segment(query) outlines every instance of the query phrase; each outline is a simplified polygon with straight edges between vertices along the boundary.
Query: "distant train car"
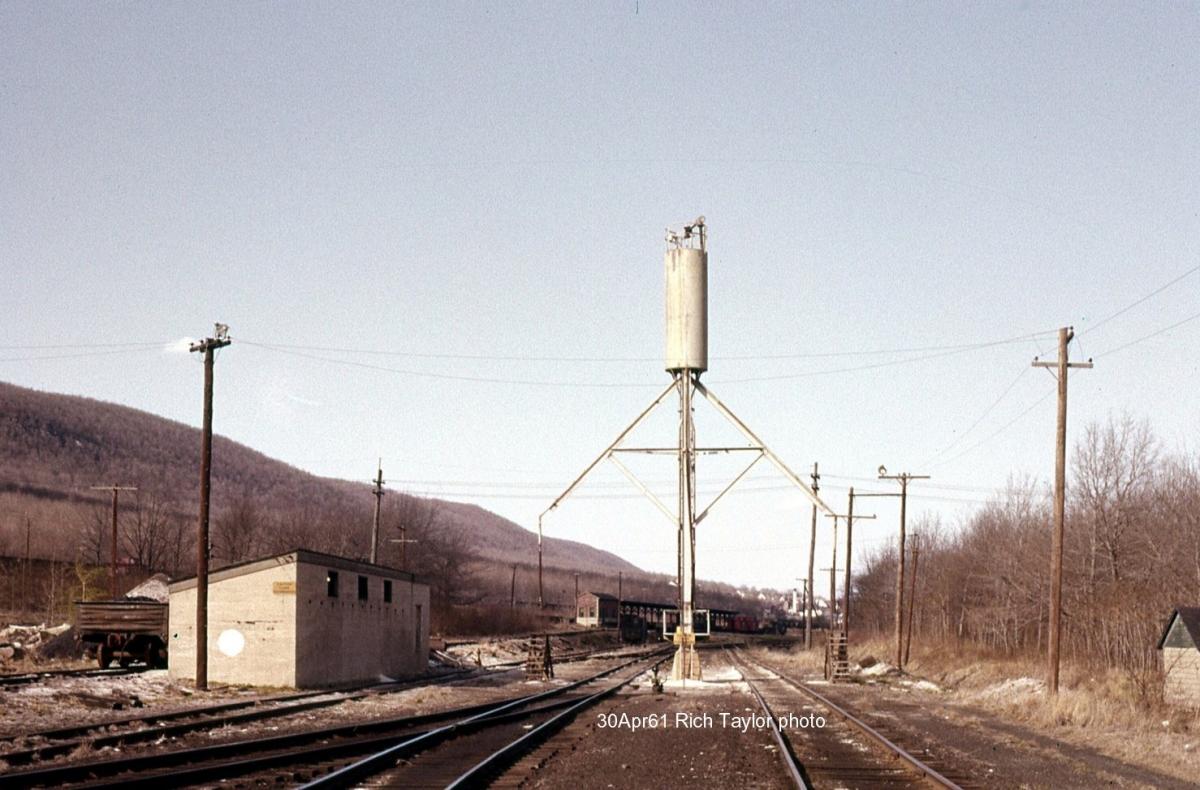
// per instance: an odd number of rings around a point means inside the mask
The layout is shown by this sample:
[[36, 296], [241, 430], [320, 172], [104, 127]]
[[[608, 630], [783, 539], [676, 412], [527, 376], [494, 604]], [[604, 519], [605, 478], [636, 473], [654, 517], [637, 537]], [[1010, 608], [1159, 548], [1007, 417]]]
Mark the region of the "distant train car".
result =
[[752, 615], [738, 614], [733, 619], [733, 625], [732, 630], [736, 633], [760, 633], [760, 623], [758, 618]]
[[646, 642], [648, 631], [647, 623], [642, 617], [630, 615], [625, 615], [621, 618], [620, 629], [620, 641], [627, 643], [640, 644]]
[[107, 668], [115, 658], [123, 668], [135, 660], [150, 666], [162, 668], [167, 665], [168, 604], [147, 600], [121, 600], [117, 601], [76, 601], [76, 626], [81, 642], [95, 644], [97, 661], [100, 668]]

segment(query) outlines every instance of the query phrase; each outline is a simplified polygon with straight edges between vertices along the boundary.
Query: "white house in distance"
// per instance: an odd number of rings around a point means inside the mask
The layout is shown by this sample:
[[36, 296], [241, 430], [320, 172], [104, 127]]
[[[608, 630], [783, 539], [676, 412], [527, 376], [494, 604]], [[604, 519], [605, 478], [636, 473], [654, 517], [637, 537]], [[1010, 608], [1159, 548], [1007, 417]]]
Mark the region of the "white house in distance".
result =
[[[208, 575], [208, 677], [211, 682], [281, 687], [316, 688], [421, 674], [427, 669], [429, 645], [429, 587], [408, 572], [301, 549], [225, 567]], [[171, 582], [168, 632], [169, 674], [172, 680], [195, 680], [196, 577]]]

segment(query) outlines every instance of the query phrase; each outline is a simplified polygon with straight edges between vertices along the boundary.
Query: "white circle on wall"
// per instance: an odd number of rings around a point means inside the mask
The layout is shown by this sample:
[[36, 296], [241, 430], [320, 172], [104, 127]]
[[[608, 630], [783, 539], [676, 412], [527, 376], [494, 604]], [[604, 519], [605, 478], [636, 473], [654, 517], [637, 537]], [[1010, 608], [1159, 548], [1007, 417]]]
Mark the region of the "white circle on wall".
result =
[[245, 644], [245, 637], [240, 631], [233, 629], [228, 629], [221, 632], [217, 641], [217, 645], [220, 652], [229, 657], [236, 657], [244, 650]]

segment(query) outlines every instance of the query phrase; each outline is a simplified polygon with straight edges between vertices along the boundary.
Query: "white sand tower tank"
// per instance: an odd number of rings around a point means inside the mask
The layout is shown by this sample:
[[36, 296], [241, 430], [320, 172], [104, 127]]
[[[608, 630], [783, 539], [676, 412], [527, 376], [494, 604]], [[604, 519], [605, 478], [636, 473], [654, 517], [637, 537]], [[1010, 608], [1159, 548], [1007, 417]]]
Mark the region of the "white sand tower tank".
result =
[[708, 363], [707, 286], [707, 271], [706, 230], [703, 217], [699, 217], [693, 224], [685, 226], [682, 233], [669, 233], [668, 238], [669, 246], [664, 256], [666, 288], [666, 370], [673, 373], [685, 370], [700, 372], [706, 371]]

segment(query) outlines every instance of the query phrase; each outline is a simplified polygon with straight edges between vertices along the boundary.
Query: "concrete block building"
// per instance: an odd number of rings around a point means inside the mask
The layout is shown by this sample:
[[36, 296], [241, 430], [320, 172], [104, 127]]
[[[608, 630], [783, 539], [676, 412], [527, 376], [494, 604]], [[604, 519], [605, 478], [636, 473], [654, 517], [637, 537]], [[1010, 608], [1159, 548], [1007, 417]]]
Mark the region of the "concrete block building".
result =
[[1200, 607], [1180, 607], [1172, 612], [1158, 645], [1163, 657], [1164, 683], [1164, 700], [1171, 704], [1200, 708]]
[[[211, 682], [299, 688], [315, 688], [420, 674], [426, 670], [429, 650], [429, 587], [407, 572], [301, 549], [223, 568], [210, 574], [208, 592], [208, 676]], [[171, 583], [168, 632], [169, 674], [173, 680], [195, 679], [196, 578], [190, 577]]]

